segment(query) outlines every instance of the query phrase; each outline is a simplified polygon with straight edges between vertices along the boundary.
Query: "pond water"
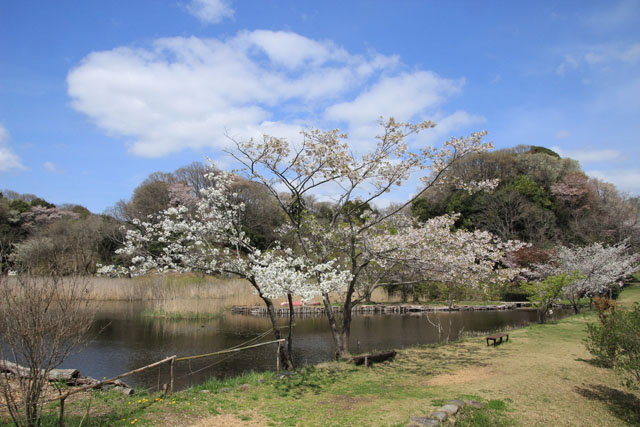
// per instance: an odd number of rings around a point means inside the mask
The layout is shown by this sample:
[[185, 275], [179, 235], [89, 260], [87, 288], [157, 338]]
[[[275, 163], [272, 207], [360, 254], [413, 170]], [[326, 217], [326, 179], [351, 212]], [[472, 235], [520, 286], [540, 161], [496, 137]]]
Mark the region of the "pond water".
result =
[[[102, 303], [91, 329], [91, 339], [81, 351], [69, 357], [62, 367], [77, 368], [85, 375], [99, 379], [111, 377], [146, 365], [172, 355], [184, 356], [209, 353], [241, 345], [271, 329], [269, 319], [225, 312], [218, 317], [206, 320], [175, 320], [141, 316], [147, 304], [132, 302]], [[429, 323], [425, 314], [410, 315], [358, 315], [353, 318], [351, 338], [351, 352], [397, 349], [440, 341], [437, 328]], [[276, 370], [276, 345], [272, 344], [228, 355], [195, 360], [191, 362], [177, 362], [175, 366], [175, 387], [179, 389], [199, 383], [212, 376], [220, 378], [235, 376], [247, 371]], [[523, 326], [536, 320], [536, 312], [530, 308], [505, 311], [481, 311], [430, 313], [428, 318], [435, 323], [441, 322], [446, 336], [450, 324], [452, 339], [462, 332], [485, 332], [503, 328]], [[294, 344], [293, 357], [297, 366], [317, 363], [330, 360], [333, 350], [327, 319], [323, 317], [296, 318], [294, 330]], [[137, 388], [155, 389], [168, 381], [168, 366], [164, 365], [124, 379], [128, 383]], [[273, 335], [269, 334], [258, 342], [273, 340]], [[282, 318], [281, 323], [286, 325], [287, 319]]]

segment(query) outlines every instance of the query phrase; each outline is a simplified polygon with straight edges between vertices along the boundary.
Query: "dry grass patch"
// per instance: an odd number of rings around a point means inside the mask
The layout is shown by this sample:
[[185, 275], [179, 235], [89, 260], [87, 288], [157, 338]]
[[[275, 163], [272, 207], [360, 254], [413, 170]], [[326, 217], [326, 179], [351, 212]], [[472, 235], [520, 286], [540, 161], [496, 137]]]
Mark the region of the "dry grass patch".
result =
[[318, 401], [318, 405], [326, 405], [330, 407], [328, 411], [348, 411], [354, 409], [355, 407], [364, 405], [369, 403], [373, 401], [374, 399], [370, 397], [355, 397], [347, 395], [339, 395], [329, 400], [322, 400]]
[[501, 374], [493, 369], [486, 367], [475, 367], [473, 368], [468, 368], [462, 369], [451, 374], [445, 374], [436, 376], [422, 383], [426, 386], [445, 386], [453, 384], [462, 384], [492, 377]]
[[165, 420], [172, 423], [167, 425], [188, 425], [191, 427], [235, 427], [239, 426], [256, 427], [268, 426], [269, 422], [266, 417], [265, 417], [256, 411], [243, 411], [237, 414], [220, 414], [202, 419], [193, 424], [187, 424], [184, 419], [180, 423], [180, 420]]
[[494, 357], [487, 361], [487, 369], [492, 375], [481, 375], [464, 382], [452, 382], [441, 384], [453, 393], [477, 394], [489, 399], [501, 399], [507, 401], [513, 412], [513, 417], [524, 425], [591, 425], [610, 426], [627, 425], [628, 418], [618, 418], [611, 412], [604, 399], [595, 398], [587, 392], [579, 393], [577, 389], [584, 389], [586, 384], [595, 383], [602, 387], [622, 392], [620, 381], [613, 371], [596, 367], [585, 361], [591, 357], [582, 343], [585, 332], [585, 319], [581, 316], [576, 316], [554, 325], [536, 325], [515, 333], [508, 344], [503, 344], [510, 351], [496, 351]]

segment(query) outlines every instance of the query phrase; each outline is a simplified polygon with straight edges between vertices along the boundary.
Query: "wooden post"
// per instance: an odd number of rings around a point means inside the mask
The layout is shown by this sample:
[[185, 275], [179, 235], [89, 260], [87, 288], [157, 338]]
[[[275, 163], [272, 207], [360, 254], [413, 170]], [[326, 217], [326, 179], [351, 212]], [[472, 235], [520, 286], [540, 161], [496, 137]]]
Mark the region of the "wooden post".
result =
[[174, 382], [174, 367], [175, 357], [174, 355], [170, 362], [170, 393], [173, 394]]
[[279, 340], [278, 344], [276, 356], [276, 371], [279, 372], [280, 368], [280, 353], [281, 343]]
[[59, 421], [59, 427], [64, 427], [64, 417], [65, 405], [65, 401], [66, 397], [62, 397], [60, 400], [60, 404]]

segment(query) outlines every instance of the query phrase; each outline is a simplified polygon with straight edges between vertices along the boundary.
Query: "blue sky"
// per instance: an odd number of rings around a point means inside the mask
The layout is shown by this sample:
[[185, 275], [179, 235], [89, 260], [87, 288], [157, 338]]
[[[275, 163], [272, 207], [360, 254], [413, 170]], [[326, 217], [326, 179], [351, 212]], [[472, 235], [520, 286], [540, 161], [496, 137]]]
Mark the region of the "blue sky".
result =
[[[640, 193], [640, 1], [465, 1], [267, 1], [200, 0], [70, 1], [0, 0], [0, 187], [38, 195], [54, 203], [79, 203], [98, 213], [131, 195], [132, 191], [151, 171], [169, 171], [209, 156], [224, 168], [233, 166], [221, 151], [230, 143], [225, 134], [240, 138], [266, 133], [295, 139], [302, 127], [341, 128], [349, 133], [355, 150], [365, 150], [376, 133], [375, 120], [380, 116], [409, 120], [433, 119], [439, 126], [411, 142], [415, 145], [435, 144], [447, 138], [485, 129], [498, 149], [522, 144], [543, 145], [580, 161], [586, 173], [612, 183], [633, 196]], [[400, 192], [387, 201], [399, 200], [407, 194]]]

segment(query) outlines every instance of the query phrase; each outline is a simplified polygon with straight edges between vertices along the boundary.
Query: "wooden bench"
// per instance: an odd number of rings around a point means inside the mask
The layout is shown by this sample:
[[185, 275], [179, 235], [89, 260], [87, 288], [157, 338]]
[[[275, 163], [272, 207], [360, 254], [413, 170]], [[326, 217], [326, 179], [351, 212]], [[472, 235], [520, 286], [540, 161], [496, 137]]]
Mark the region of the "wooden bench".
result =
[[503, 337], [506, 337], [506, 341], [510, 340], [509, 339], [509, 334], [505, 333], [497, 333], [486, 337], [487, 346], [489, 345], [489, 341], [491, 340], [493, 341], [493, 345], [496, 346], [497, 344], [501, 344], [503, 340]]

